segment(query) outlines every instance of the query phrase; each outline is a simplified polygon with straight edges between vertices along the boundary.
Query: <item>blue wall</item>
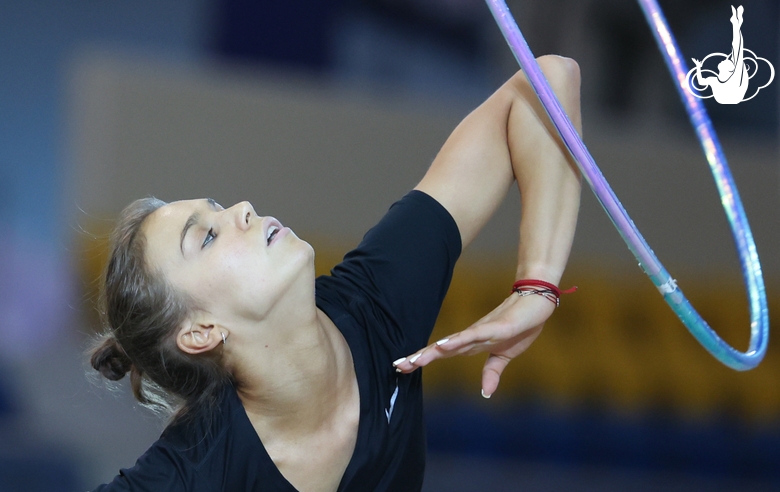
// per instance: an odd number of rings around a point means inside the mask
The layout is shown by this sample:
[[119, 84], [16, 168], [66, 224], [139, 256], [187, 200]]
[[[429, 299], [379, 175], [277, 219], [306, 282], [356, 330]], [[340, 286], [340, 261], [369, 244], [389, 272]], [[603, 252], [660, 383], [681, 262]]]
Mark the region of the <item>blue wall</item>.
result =
[[205, 12], [203, 0], [139, 0], [131, 2], [112, 0], [93, 2], [82, 0], [59, 1], [55, 0], [5, 0], [0, 8], [0, 143], [0, 220], [6, 233], [48, 243], [57, 242], [63, 235], [63, 193], [61, 183], [67, 173], [63, 138], [68, 66], [80, 50], [89, 47], [108, 47], [156, 54], [177, 59], [191, 59], [201, 57], [207, 26], [203, 18]]

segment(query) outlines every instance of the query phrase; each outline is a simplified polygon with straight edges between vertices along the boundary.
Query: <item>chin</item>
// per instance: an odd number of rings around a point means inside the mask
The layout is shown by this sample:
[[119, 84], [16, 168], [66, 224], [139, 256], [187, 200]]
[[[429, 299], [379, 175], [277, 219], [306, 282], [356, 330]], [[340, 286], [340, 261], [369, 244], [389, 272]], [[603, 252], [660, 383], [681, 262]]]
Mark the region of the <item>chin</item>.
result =
[[291, 231], [294, 237], [292, 239], [294, 243], [294, 248], [295, 252], [294, 255], [296, 259], [295, 263], [300, 263], [301, 268], [306, 269], [314, 270], [314, 263], [315, 253], [313, 247], [307, 242], [301, 239]]

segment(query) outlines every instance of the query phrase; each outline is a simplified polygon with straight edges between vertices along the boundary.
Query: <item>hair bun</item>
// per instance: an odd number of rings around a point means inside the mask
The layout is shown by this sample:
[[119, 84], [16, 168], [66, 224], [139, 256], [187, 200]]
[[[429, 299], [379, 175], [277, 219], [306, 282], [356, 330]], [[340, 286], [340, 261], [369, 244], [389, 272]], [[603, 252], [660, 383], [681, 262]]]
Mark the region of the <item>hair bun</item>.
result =
[[93, 368], [100, 372], [105, 378], [115, 381], [122, 379], [132, 367], [132, 362], [121, 347], [117, 339], [112, 334], [103, 339], [105, 340], [93, 350], [90, 361]]

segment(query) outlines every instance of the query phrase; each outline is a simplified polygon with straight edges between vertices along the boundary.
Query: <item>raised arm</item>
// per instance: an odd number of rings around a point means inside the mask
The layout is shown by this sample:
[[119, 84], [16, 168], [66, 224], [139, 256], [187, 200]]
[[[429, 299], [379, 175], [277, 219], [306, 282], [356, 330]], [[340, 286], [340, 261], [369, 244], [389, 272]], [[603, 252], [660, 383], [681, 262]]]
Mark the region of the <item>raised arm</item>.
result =
[[[521, 196], [520, 238], [516, 279], [540, 279], [557, 285], [567, 262], [574, 234], [580, 199], [580, 175], [533, 91], [522, 73], [517, 73], [483, 104], [464, 119], [447, 141], [423, 179], [416, 188], [432, 196], [448, 210], [458, 225], [464, 247], [472, 241], [503, 200], [513, 181], [517, 182]], [[491, 313], [467, 329], [408, 357], [396, 366], [403, 372], [410, 372], [439, 358], [465, 353], [490, 352], [483, 374], [483, 393], [488, 397], [495, 391], [501, 373], [509, 360], [525, 350], [535, 338], [555, 306], [542, 296], [519, 297], [513, 294]], [[578, 67], [574, 61], [556, 56], [546, 56], [537, 60], [549, 82], [577, 129], [581, 131]]]
[[[703, 77], [701, 72], [702, 62], [692, 57], [692, 61], [694, 62], [696, 71], [696, 80], [699, 85], [703, 87], [710, 85], [710, 79], [715, 77], [709, 77], [707, 78]], [[716, 82], [718, 80], [715, 78]]]

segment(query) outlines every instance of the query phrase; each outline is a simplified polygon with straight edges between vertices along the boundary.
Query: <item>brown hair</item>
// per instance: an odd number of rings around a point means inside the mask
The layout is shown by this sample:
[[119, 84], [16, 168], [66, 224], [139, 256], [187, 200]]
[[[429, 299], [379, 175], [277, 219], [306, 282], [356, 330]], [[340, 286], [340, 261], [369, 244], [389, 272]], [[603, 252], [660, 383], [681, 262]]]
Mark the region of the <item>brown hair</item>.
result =
[[111, 253], [105, 272], [101, 303], [104, 331], [90, 351], [91, 366], [112, 381], [120, 381], [129, 371], [132, 390], [136, 399], [143, 405], [158, 413], [178, 418], [196, 408], [212, 408], [219, 398], [220, 390], [232, 379], [220, 362], [221, 351], [190, 356], [176, 346], [175, 335], [195, 306], [191, 299], [171, 287], [160, 272], [152, 270], [145, 260], [146, 239], [141, 229], [145, 219], [166, 203], [155, 198], [143, 198], [135, 201], [125, 208], [111, 237]]

